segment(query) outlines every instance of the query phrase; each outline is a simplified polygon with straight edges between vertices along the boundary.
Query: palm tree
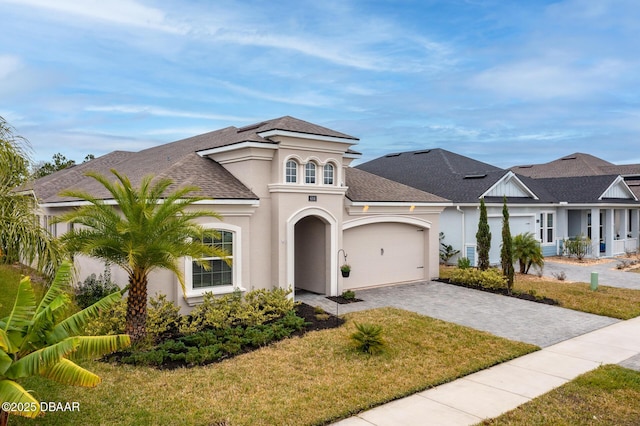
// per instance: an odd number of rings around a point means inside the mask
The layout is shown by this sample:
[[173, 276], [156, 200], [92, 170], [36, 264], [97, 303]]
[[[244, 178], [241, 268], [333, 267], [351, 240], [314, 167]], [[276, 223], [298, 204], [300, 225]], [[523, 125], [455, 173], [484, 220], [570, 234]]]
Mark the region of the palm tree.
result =
[[88, 387], [95, 387], [101, 380], [98, 376], [74, 363], [69, 358], [79, 359], [97, 357], [126, 347], [131, 343], [128, 335], [94, 336], [80, 336], [82, 329], [88, 320], [96, 315], [100, 309], [107, 309], [122, 297], [120, 290], [107, 296], [86, 309], [69, 316], [71, 267], [71, 263], [63, 261], [42, 300], [38, 303], [29, 277], [24, 277], [20, 282], [13, 309], [7, 317], [0, 320], [0, 402], [18, 404], [23, 410], [10, 412], [0, 408], [0, 426], [7, 425], [9, 413], [27, 417], [36, 417], [40, 412], [40, 405], [34, 397], [18, 383], [19, 379], [39, 375], [64, 384]]
[[15, 135], [12, 127], [8, 125], [4, 119], [0, 116], [0, 230], [0, 262], [7, 264], [18, 262], [24, 262], [34, 266], [51, 278], [62, 259], [61, 248], [55, 239], [43, 228], [39, 224], [39, 219], [34, 212], [35, 201], [32, 196], [16, 189], [27, 181], [28, 177], [29, 160], [26, 151], [28, 143], [25, 139]]
[[527, 274], [531, 266], [535, 265], [541, 269], [544, 265], [544, 260], [541, 248], [533, 233], [528, 232], [523, 234], [519, 234], [513, 237], [513, 256], [515, 260], [518, 260], [520, 273]]
[[134, 188], [128, 178], [111, 169], [117, 180], [113, 183], [101, 174], [92, 172], [86, 173], [105, 187], [119, 206], [120, 213], [112, 206], [84, 191], [65, 191], [61, 195], [80, 199], [89, 203], [56, 219], [60, 221], [82, 224], [60, 238], [71, 253], [79, 253], [110, 262], [123, 268], [128, 274], [128, 296], [125, 331], [136, 341], [146, 337], [147, 301], [148, 276], [154, 269], [163, 268], [174, 272], [185, 292], [184, 277], [178, 261], [182, 256], [191, 256], [205, 268], [209, 268], [209, 263], [197, 259], [204, 257], [225, 257], [229, 255], [218, 246], [205, 244], [204, 237], [217, 238], [218, 234], [195, 223], [194, 218], [220, 216], [210, 211], [187, 211], [187, 208], [203, 198], [188, 196], [198, 188], [189, 186], [165, 194], [172, 183], [171, 179], [159, 178], [155, 182], [152, 176], [143, 177], [139, 188]]

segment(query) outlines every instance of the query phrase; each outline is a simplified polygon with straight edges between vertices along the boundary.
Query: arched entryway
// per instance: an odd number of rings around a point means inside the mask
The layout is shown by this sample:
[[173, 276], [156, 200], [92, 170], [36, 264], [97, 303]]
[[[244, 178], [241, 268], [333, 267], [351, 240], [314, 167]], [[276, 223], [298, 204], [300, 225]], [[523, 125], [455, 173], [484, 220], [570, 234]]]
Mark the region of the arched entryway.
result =
[[288, 282], [292, 284], [296, 290], [304, 290], [319, 294], [336, 295], [337, 291], [336, 263], [335, 256], [331, 253], [336, 253], [338, 236], [336, 218], [325, 210], [318, 208], [307, 208], [297, 212], [289, 218], [287, 229], [287, 272]]
[[296, 223], [294, 229], [295, 249], [294, 260], [295, 282], [296, 289], [300, 289], [320, 294], [326, 294], [328, 291], [328, 277], [329, 275], [327, 257], [328, 259], [328, 247], [330, 244], [329, 225], [317, 216], [307, 216]]

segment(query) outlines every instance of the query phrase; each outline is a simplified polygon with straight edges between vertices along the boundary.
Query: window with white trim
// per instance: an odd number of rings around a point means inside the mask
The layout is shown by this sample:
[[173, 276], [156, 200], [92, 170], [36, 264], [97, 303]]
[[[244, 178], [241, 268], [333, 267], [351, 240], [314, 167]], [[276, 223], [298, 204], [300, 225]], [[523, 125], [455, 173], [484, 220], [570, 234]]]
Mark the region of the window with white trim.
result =
[[329, 163], [324, 166], [323, 171], [323, 183], [326, 185], [333, 185], [334, 183], [334, 165]]
[[554, 213], [550, 212], [546, 212], [544, 213], [540, 213], [540, 239], [543, 244], [555, 243], [554, 235], [555, 231], [554, 222]]
[[316, 164], [312, 162], [310, 162], [305, 165], [305, 183], [310, 184], [315, 184], [316, 182]]
[[[229, 266], [221, 257], [210, 257], [202, 259], [209, 263], [210, 269], [207, 270], [193, 260], [192, 267], [192, 285], [193, 289], [198, 289], [210, 287], [229, 286], [233, 286], [233, 266]], [[219, 238], [215, 239], [208, 237], [203, 240], [204, 244], [212, 246], [217, 246], [229, 253], [228, 259], [233, 260], [233, 245], [234, 233], [229, 231], [218, 230]]]
[[297, 181], [298, 163], [296, 161], [292, 160], [288, 160], [286, 163], [285, 178], [286, 183], [297, 183]]

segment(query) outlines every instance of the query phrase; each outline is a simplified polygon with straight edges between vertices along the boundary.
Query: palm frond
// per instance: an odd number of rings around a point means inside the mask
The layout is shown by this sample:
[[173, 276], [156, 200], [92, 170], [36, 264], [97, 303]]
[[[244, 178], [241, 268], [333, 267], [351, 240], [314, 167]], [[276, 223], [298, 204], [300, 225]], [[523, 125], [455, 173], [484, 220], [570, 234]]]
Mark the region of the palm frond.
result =
[[1, 402], [20, 403], [29, 404], [35, 408], [33, 411], [21, 411], [11, 412], [11, 414], [30, 418], [36, 418], [40, 413], [40, 404], [30, 393], [17, 383], [11, 380], [3, 379], [5, 380], [0, 380], [0, 390]]
[[71, 337], [53, 345], [40, 349], [23, 356], [13, 363], [9, 369], [5, 373], [6, 377], [13, 379], [28, 377], [40, 374], [51, 366], [58, 362], [64, 357], [68, 355], [77, 349], [79, 345], [78, 337]]
[[42, 373], [42, 376], [62, 384], [75, 386], [90, 387], [96, 387], [101, 381], [100, 377], [93, 373], [79, 366], [73, 362], [65, 358], [64, 358]]

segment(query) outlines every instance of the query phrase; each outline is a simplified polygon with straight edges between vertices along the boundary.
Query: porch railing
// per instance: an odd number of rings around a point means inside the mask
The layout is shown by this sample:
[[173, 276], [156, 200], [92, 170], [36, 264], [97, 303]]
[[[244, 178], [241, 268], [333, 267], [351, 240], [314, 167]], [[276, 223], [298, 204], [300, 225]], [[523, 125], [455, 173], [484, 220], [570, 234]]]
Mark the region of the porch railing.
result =
[[624, 251], [625, 253], [630, 252], [637, 252], [638, 250], [638, 239], [636, 238], [628, 238], [625, 240]]
[[625, 252], [625, 241], [627, 240], [614, 240], [613, 242], [612, 251], [612, 255], [617, 255], [624, 254]]

